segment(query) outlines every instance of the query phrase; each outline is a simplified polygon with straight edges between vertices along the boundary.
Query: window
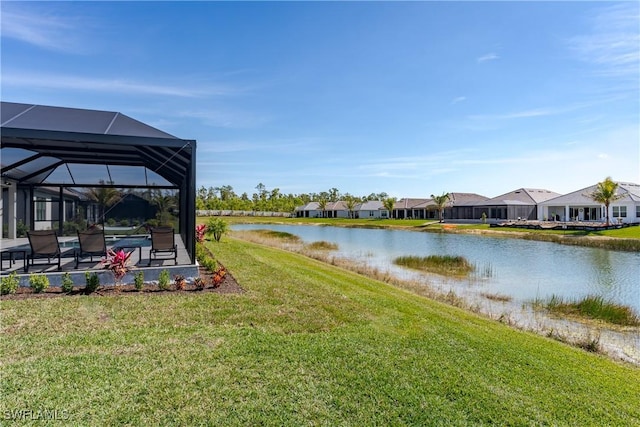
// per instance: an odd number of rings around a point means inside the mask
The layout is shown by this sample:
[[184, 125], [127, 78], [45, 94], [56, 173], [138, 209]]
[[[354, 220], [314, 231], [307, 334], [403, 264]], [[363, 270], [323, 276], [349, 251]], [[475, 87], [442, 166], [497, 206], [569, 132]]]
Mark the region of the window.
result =
[[636, 206], [636, 217], [639, 218], [640, 218], [640, 205]]
[[38, 221], [42, 221], [46, 220], [46, 199], [42, 198], [37, 198], [35, 204], [36, 217], [35, 220]]
[[625, 206], [613, 206], [613, 217], [616, 217], [623, 218], [627, 216], [627, 207]]
[[369, 216], [372, 217], [374, 216], [374, 212], [373, 211], [369, 211]]

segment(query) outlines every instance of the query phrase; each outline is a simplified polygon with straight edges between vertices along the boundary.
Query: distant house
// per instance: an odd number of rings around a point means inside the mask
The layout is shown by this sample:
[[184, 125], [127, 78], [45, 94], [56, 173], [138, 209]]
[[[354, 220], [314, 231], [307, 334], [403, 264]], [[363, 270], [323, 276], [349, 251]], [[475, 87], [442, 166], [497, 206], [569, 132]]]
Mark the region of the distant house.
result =
[[399, 199], [395, 204], [393, 211], [389, 217], [399, 219], [413, 219], [411, 218], [421, 219], [425, 218], [426, 205], [431, 199], [409, 198]]
[[[606, 217], [605, 207], [593, 200], [589, 195], [596, 190], [597, 184], [542, 202], [538, 205], [538, 217], [542, 219], [561, 221], [605, 221]], [[623, 197], [610, 204], [609, 218], [611, 222], [632, 223], [640, 223], [640, 185], [632, 183], [619, 183], [617, 193]]]
[[[445, 209], [445, 219], [464, 220], [477, 220], [482, 218], [482, 210], [477, 207], [479, 206], [483, 206], [490, 198], [474, 193], [464, 193], [454, 192], [449, 194], [449, 201], [448, 205]], [[437, 211], [435, 218], [437, 218]]]
[[346, 205], [346, 202], [342, 201], [335, 202], [328, 202], [325, 209], [326, 215], [329, 218], [349, 218], [349, 210]]
[[478, 206], [474, 211], [476, 218], [481, 217], [484, 212], [488, 220], [514, 220], [519, 219], [530, 220], [534, 220], [538, 219], [538, 205], [543, 202], [560, 196], [560, 194], [548, 190], [540, 189], [529, 189], [521, 188], [511, 192], [486, 200], [482, 206]]
[[359, 204], [355, 206], [354, 213], [356, 218], [388, 218], [389, 214], [388, 210], [384, 208], [382, 201], [368, 201]]
[[310, 202], [305, 205], [301, 206], [295, 208], [294, 212], [296, 217], [303, 218], [316, 218], [322, 216], [322, 212], [319, 207], [319, 202]]

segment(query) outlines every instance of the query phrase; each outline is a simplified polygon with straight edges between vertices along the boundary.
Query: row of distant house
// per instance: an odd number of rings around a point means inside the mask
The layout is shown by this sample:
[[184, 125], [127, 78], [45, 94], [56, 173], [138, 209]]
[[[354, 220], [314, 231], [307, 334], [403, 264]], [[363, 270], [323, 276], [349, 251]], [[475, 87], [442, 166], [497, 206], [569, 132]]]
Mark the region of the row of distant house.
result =
[[[604, 221], [607, 215], [604, 206], [594, 201], [589, 195], [595, 191], [597, 184], [564, 195], [543, 189], [521, 188], [493, 198], [489, 198], [475, 193], [449, 193], [449, 199], [444, 210], [444, 220], [476, 221], [485, 219], [489, 222], [509, 220], [590, 221]], [[439, 219], [439, 213], [434, 199], [424, 198], [405, 198], [397, 201], [392, 211], [385, 208], [382, 201], [369, 201], [357, 204], [350, 210], [345, 201], [327, 202], [323, 210], [319, 202], [311, 202], [295, 209], [295, 217], [362, 218], [426, 219]], [[640, 223], [640, 184], [618, 182], [617, 194], [621, 197], [610, 204], [609, 217], [612, 222], [627, 223]]]

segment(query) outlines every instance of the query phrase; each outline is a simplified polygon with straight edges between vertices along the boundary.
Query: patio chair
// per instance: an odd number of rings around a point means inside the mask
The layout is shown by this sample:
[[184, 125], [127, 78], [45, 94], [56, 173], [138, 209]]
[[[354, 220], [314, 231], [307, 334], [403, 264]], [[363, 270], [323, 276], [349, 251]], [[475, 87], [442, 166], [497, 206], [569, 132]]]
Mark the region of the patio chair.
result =
[[[150, 266], [153, 258], [155, 261], [158, 253], [164, 253], [173, 254], [174, 263], [177, 265], [177, 246], [175, 243], [175, 235], [173, 227], [157, 227], [150, 230], [151, 236], [151, 247], [148, 266]], [[161, 258], [164, 259], [172, 259], [170, 258]]]
[[[39, 230], [37, 231], [31, 231], [27, 232], [29, 242], [31, 251], [28, 257], [25, 271], [28, 271], [29, 267], [35, 265], [34, 259], [47, 258], [47, 264], [42, 263], [38, 265], [56, 265], [55, 258], [57, 258], [57, 269], [61, 271], [61, 251], [56, 232], [52, 230]], [[50, 262], [53, 257], [54, 262]]]
[[85, 231], [78, 232], [78, 236], [79, 248], [76, 249], [75, 254], [75, 267], [77, 270], [81, 258], [88, 256], [90, 257], [90, 261], [81, 261], [84, 262], [93, 262], [93, 256], [105, 257], [107, 253], [104, 230], [97, 228], [92, 228]]

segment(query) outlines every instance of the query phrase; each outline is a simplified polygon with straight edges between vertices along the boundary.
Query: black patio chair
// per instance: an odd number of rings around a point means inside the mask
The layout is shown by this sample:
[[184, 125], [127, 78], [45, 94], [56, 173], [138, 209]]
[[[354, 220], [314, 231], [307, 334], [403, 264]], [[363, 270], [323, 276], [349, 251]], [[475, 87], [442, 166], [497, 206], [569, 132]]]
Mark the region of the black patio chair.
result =
[[[38, 230], [27, 232], [29, 242], [31, 250], [27, 260], [25, 271], [28, 271], [29, 267], [35, 265], [35, 260], [38, 259], [47, 258], [47, 263], [39, 263], [38, 265], [57, 265], [57, 269], [61, 271], [61, 252], [59, 243], [56, 232], [52, 230]], [[50, 262], [53, 257], [54, 262]], [[57, 263], [55, 262], [55, 258], [57, 258]]]
[[[151, 247], [148, 266], [152, 264], [152, 259], [156, 260], [157, 254], [162, 253], [169, 254], [173, 254], [173, 259], [176, 266], [177, 264], [177, 246], [175, 243], [175, 235], [173, 227], [157, 227], [150, 230], [152, 247]], [[159, 258], [162, 259], [172, 259], [170, 258]]]
[[[104, 230], [97, 228], [92, 228], [85, 231], [78, 232], [78, 236], [79, 248], [76, 249], [75, 254], [75, 268], [77, 269], [81, 262], [93, 262], [93, 256], [106, 257], [107, 251]], [[80, 261], [80, 259], [89, 256], [91, 261]]]

